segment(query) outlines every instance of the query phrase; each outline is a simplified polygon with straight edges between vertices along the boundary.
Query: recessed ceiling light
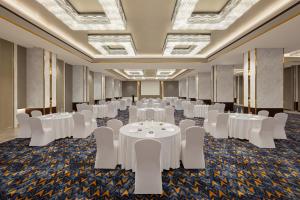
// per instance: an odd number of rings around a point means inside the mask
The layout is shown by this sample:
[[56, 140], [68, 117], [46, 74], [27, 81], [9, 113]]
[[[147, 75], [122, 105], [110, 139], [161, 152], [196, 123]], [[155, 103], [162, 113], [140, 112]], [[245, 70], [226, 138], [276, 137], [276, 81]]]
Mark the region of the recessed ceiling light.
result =
[[52, 13], [60, 20], [72, 29], [75, 30], [125, 30], [126, 26], [126, 23], [123, 11], [121, 5], [120, 0], [97, 0], [103, 8], [105, 14], [81, 14], [76, 11], [66, 0], [35, 0], [42, 5], [49, 11]]
[[173, 30], [186, 30], [190, 29], [203, 30], [223, 30], [228, 28], [232, 24], [247, 11], [255, 4], [261, 0], [229, 0], [222, 10], [218, 13], [202, 13], [192, 14], [195, 8], [197, 3], [202, 0], [179, 0], [176, 6], [173, 18]]
[[[210, 35], [196, 34], [187, 35], [175, 34], [171, 34], [167, 36], [167, 37], [164, 49], [164, 56], [189, 56], [198, 54], [200, 51], [210, 43]], [[192, 47], [187, 49], [178, 48], [179, 45], [179, 47], [186, 46]]]
[[[103, 55], [106, 56], [134, 56], [135, 54], [135, 50], [133, 41], [130, 35], [88, 35], [88, 42]], [[119, 47], [117, 48], [114, 47]]]

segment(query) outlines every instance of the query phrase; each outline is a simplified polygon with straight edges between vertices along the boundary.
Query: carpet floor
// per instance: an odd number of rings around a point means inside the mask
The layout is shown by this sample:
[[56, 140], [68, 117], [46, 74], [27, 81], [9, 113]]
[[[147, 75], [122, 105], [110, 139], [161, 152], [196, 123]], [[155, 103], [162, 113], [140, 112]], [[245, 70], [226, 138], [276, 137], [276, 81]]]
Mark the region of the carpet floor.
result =
[[[29, 139], [16, 139], [0, 144], [0, 199], [300, 199], [300, 115], [289, 114], [286, 129], [288, 140], [275, 140], [276, 149], [260, 149], [245, 140], [231, 139], [215, 139], [207, 134], [205, 138], [205, 151], [206, 169], [196, 170], [187, 170], [182, 167], [176, 169], [163, 171], [162, 175], [163, 185], [163, 195], [134, 195], [134, 172], [121, 169], [120, 165], [113, 170], [104, 170], [94, 169], [96, 149], [95, 139], [92, 135], [86, 139], [78, 139], [68, 138], [57, 140], [44, 147], [29, 147]], [[128, 111], [119, 111], [118, 118], [126, 124], [128, 123]], [[176, 124], [183, 119], [183, 113], [176, 111], [175, 116]], [[108, 119], [98, 119], [98, 126], [105, 125]], [[194, 118], [197, 125], [203, 125], [203, 118]]]

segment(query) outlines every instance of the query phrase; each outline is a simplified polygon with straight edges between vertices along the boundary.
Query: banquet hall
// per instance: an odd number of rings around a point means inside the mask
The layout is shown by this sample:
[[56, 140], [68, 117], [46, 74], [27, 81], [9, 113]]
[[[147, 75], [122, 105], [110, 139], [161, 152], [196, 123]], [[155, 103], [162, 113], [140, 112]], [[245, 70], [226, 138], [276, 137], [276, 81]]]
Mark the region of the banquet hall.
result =
[[0, 0], [0, 199], [185, 199], [300, 199], [300, 0]]

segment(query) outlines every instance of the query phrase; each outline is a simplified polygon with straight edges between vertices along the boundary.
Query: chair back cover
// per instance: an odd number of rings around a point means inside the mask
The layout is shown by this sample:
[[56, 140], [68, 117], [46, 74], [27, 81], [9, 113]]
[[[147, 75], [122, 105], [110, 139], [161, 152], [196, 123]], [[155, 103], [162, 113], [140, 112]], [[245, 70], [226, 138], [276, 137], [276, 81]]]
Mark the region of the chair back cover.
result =
[[167, 106], [165, 109], [165, 120], [168, 124], [169, 123], [175, 124], [174, 112], [174, 108], [171, 106]]
[[276, 113], [274, 117], [274, 118], [280, 122], [281, 124], [281, 125], [285, 126], [286, 123], [288, 118], [288, 114], [284, 113]]
[[194, 120], [186, 119], [185, 120], [181, 120], [179, 124], [180, 129], [181, 133], [181, 139], [184, 140], [185, 140], [185, 133], [186, 129], [190, 127], [195, 126], [195, 122]]
[[262, 120], [261, 124], [261, 128], [260, 130], [261, 134], [273, 134], [275, 123], [275, 119], [270, 117], [267, 118]]
[[191, 150], [202, 149], [204, 144], [204, 142], [205, 130], [202, 128], [198, 126], [193, 126], [189, 127], [185, 130], [186, 134], [186, 148]]
[[42, 116], [42, 112], [38, 110], [35, 110], [31, 111], [31, 116], [33, 117], [37, 117]]
[[94, 135], [96, 139], [97, 149], [100, 149], [101, 147], [101, 150], [109, 154], [114, 149], [113, 142], [113, 129], [108, 127], [100, 127], [96, 129], [95, 128]]
[[77, 112], [73, 115], [73, 117], [75, 128], [76, 130], [76, 127], [84, 127], [85, 119], [85, 118], [84, 114]]
[[150, 139], [141, 139], [143, 140], [138, 140], [135, 144], [136, 163], [135, 182], [135, 194], [162, 194], [162, 188], [161, 165], [160, 161], [161, 159], [161, 143], [158, 141]]
[[84, 115], [85, 122], [92, 122], [93, 116], [93, 112], [89, 110], [82, 110], [80, 113]]
[[28, 122], [29, 118], [29, 115], [25, 113], [18, 113], [16, 116], [17, 119], [19, 123], [20, 127], [25, 125], [29, 124], [29, 120]]
[[41, 119], [33, 117], [34, 118], [30, 118], [30, 121], [31, 133], [36, 135], [40, 134], [44, 134], [43, 128], [42, 126]]
[[119, 137], [119, 131], [122, 126], [123, 126], [123, 122], [117, 119], [112, 119], [108, 121], [107, 122], [107, 127], [111, 128], [113, 131], [114, 134], [114, 138], [116, 141]]
[[258, 115], [268, 117], [269, 115], [269, 111], [265, 110], [262, 110], [258, 112]]
[[218, 112], [218, 110], [209, 110], [208, 113], [208, 122], [211, 123], [216, 123]]

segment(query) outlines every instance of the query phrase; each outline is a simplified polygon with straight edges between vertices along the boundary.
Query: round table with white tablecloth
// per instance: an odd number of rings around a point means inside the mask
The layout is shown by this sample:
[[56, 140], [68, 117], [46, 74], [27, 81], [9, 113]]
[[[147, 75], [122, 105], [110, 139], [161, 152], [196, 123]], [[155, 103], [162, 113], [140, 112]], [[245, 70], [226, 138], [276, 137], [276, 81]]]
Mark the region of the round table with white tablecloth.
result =
[[120, 109], [120, 102], [117, 100], [112, 101], [108, 102], [114, 105], [114, 106], [117, 110]]
[[154, 110], [154, 121], [164, 121], [165, 119], [165, 109], [161, 108], [140, 108], [138, 109], [137, 110], [137, 116], [139, 121], [145, 121], [146, 119], [146, 111], [152, 109], [150, 110]]
[[120, 129], [119, 142], [119, 152], [118, 156], [119, 164], [121, 164], [122, 168], [135, 171], [136, 163], [135, 156], [135, 152], [134, 148], [135, 142], [141, 139], [153, 139], [157, 140], [162, 143], [161, 150], [161, 170], [168, 170], [171, 168], [179, 168], [180, 164], [180, 147], [181, 142], [180, 131], [179, 127], [172, 124], [159, 122], [139, 122], [125, 125]]
[[161, 104], [159, 103], [142, 103], [142, 107], [145, 108], [159, 108]]
[[194, 105], [194, 117], [208, 118], [207, 117], [209, 105]]
[[55, 134], [55, 139], [58, 139], [67, 137], [71, 137], [74, 127], [73, 115], [69, 113], [55, 113], [57, 114], [52, 114], [40, 116], [39, 118], [41, 119], [42, 125], [45, 128], [52, 128], [53, 134]]
[[229, 115], [228, 123], [229, 137], [249, 140], [249, 136], [251, 133], [251, 129], [254, 128], [260, 128], [262, 120], [266, 118], [267, 117], [257, 115], [247, 114], [234, 113]]
[[105, 104], [101, 105], [95, 105], [91, 106], [93, 107], [93, 112], [95, 117], [98, 118], [103, 118], [107, 117], [108, 108], [109, 107]]

